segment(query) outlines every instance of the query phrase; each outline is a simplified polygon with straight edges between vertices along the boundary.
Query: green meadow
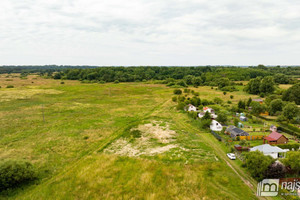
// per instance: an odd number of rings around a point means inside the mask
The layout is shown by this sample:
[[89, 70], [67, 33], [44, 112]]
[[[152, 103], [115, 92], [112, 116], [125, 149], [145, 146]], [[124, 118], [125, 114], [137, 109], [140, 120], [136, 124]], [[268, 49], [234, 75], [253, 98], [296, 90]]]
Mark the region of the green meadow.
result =
[[[210, 133], [201, 131], [194, 120], [190, 119], [186, 114], [175, 109], [176, 104], [171, 101], [173, 89], [160, 84], [144, 83], [128, 83], [84, 84], [77, 81], [61, 81], [42, 78], [31, 74], [27, 79], [20, 79], [18, 75], [8, 78], [3, 74], [0, 78], [0, 142], [0, 159], [22, 159], [30, 161], [37, 169], [39, 178], [32, 183], [0, 193], [0, 198], [7, 199], [256, 199], [255, 194], [256, 182], [233, 161], [227, 159], [225, 149]], [[230, 94], [234, 95], [233, 102], [250, 97], [242, 91], [232, 92], [224, 96], [222, 92], [213, 90], [209, 87], [200, 87], [194, 90], [200, 92], [200, 98], [212, 99], [216, 97], [221, 97], [225, 100], [230, 100]], [[6, 88], [7, 85], [14, 85], [14, 88]]]

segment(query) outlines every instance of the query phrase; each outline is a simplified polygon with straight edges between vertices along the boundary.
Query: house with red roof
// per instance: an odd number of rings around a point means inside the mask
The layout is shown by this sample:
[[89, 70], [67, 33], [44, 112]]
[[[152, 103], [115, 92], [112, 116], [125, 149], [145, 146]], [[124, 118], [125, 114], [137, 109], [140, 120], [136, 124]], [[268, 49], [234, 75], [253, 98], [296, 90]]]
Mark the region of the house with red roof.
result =
[[268, 144], [284, 144], [288, 143], [288, 138], [281, 134], [277, 132], [273, 131], [271, 134], [263, 138], [265, 139], [263, 141], [265, 145], [266, 141]]

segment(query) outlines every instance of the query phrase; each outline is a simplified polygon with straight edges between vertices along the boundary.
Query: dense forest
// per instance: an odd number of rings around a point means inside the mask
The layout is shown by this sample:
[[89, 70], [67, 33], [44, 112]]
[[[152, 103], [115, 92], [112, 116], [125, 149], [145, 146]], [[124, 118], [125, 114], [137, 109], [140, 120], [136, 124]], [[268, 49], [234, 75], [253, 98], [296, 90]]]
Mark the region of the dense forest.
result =
[[56, 71], [61, 71], [67, 69], [79, 69], [96, 68], [96, 66], [67, 66], [49, 65], [39, 66], [35, 65], [31, 65], [25, 66], [0, 66], [0, 74], [9, 73], [50, 73], [50, 74]]

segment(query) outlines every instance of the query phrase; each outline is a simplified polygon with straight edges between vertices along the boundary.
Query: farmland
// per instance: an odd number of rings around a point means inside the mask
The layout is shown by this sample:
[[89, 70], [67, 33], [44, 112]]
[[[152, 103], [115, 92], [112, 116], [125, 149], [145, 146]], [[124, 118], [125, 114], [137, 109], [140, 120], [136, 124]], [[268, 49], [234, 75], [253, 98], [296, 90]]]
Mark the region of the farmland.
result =
[[[1, 88], [0, 93], [1, 106], [0, 111], [1, 122], [0, 159], [25, 159], [31, 161], [39, 170], [39, 179], [33, 184], [11, 191], [1, 192], [2, 197], [13, 199], [51, 199], [64, 198], [89, 199], [106, 198], [110, 199], [121, 198], [145, 198], [149, 199], [166, 198], [197, 198], [202, 197], [224, 199], [254, 198], [254, 194], [227, 165], [211, 143], [216, 142], [208, 133], [197, 131], [192, 121], [183, 113], [176, 111], [173, 102], [169, 101], [173, 90], [164, 86], [150, 83], [90, 84], [83, 84], [77, 81], [61, 81], [49, 79], [44, 79], [35, 75], [31, 75], [26, 79], [21, 79], [16, 75], [8, 78], [2, 74], [0, 81]], [[159, 127], [161, 131], [169, 130], [173, 133], [165, 144], [152, 135], [148, 135], [148, 146], [144, 144], [137, 145], [139, 139], [127, 137], [131, 130], [147, 124]], [[117, 151], [110, 151], [118, 140], [126, 141], [119, 149], [130, 145], [144, 154], [138, 155], [118, 154]], [[207, 87], [197, 89], [203, 91], [203, 95], [208, 97], [211, 90]], [[237, 92], [236, 96], [244, 97], [245, 93]], [[14, 88], [5, 88], [6, 85], [14, 85]], [[214, 95], [219, 97], [217, 90]]]

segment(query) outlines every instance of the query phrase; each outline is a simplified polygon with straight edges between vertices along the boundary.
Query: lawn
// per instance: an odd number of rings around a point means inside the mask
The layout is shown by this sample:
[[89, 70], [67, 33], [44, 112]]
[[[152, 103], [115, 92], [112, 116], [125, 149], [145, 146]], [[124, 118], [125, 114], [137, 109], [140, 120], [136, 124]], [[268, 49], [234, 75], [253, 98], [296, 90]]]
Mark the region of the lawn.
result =
[[[2, 192], [0, 198], [17, 199], [202, 199], [256, 199], [255, 195], [249, 188], [226, 163], [224, 159], [225, 151], [220, 151], [218, 142], [208, 133], [199, 131], [193, 120], [187, 117], [185, 113], [176, 111], [175, 104], [171, 100], [173, 89], [158, 84], [132, 83], [83, 84], [77, 81], [65, 81], [46, 79], [33, 75], [21, 80], [16, 73], [14, 76], [1, 75], [0, 80], [0, 128], [0, 159], [26, 159], [33, 163], [39, 171], [39, 180], [32, 184], [7, 192]], [[161, 141], [157, 137], [146, 132], [140, 137], [134, 138], [127, 135], [136, 129], [143, 130], [143, 126], [154, 128], [162, 133], [168, 131], [172, 134]], [[212, 99], [224, 94], [220, 91], [212, 90], [208, 87], [200, 87], [193, 90], [200, 92], [200, 98]], [[233, 94], [235, 100], [247, 98], [247, 94], [240, 91]], [[11, 84], [15, 88], [5, 88]], [[229, 100], [229, 93], [224, 98]]]

